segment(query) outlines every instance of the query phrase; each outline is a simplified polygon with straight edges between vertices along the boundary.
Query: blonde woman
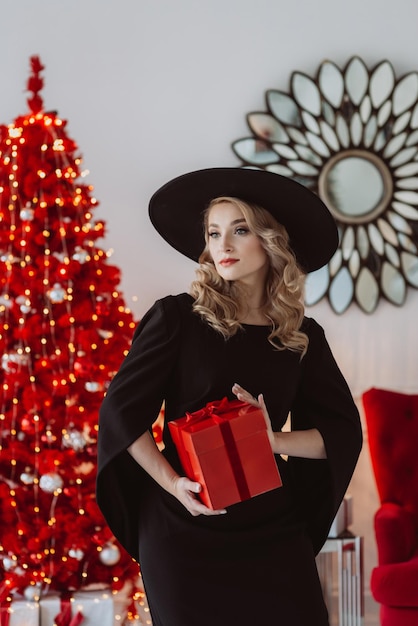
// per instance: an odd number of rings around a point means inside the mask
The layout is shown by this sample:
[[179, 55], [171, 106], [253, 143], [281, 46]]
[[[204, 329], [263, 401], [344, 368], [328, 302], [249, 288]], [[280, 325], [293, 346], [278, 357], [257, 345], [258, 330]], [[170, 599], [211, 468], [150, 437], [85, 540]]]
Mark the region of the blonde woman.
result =
[[[151, 222], [170, 245], [199, 264], [189, 294], [163, 297], [148, 311], [137, 328], [131, 350], [111, 384], [100, 411], [97, 500], [115, 535], [140, 564], [154, 626], [251, 626], [256, 625], [327, 626], [328, 618], [315, 565], [315, 554], [320, 550], [352, 475], [362, 445], [360, 418], [346, 383], [332, 355], [321, 326], [303, 314], [303, 284], [305, 274], [326, 264], [337, 247], [337, 231], [332, 217], [319, 198], [294, 181], [261, 170], [217, 168], [193, 172], [170, 181], [155, 193], [150, 203]], [[281, 487], [218, 511], [206, 507], [199, 498], [201, 485], [185, 477], [166, 424], [164, 431], [165, 450], [159, 452], [149, 431], [164, 400], [166, 423], [224, 397], [235, 398], [263, 408], [270, 442], [283, 482]], [[281, 431], [290, 413], [291, 432]]]

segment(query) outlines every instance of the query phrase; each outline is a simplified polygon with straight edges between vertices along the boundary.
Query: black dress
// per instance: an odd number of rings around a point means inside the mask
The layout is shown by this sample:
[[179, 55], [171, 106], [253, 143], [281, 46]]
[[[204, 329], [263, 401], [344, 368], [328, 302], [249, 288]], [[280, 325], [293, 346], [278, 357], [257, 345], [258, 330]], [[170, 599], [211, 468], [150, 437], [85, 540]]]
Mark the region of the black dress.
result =
[[[321, 328], [313, 319], [305, 318], [303, 329], [309, 337], [309, 348], [304, 358], [293, 352], [275, 350], [267, 340], [269, 327], [245, 325], [233, 338], [225, 340], [192, 311], [192, 297], [186, 293], [161, 299], [148, 311], [137, 328], [130, 352], [112, 382], [100, 411], [98, 458], [97, 501], [113, 533], [140, 564], [154, 626], [326, 626], [328, 622], [315, 564], [315, 554], [320, 550], [352, 475], [361, 447], [362, 437], [359, 415], [346, 383], [334, 360]], [[274, 430], [280, 430], [291, 411], [292, 429], [318, 428], [324, 439], [327, 455], [326, 461], [276, 457], [283, 482], [282, 487], [230, 507], [226, 515], [193, 517], [177, 500], [162, 489], [138, 465], [126, 451], [127, 447], [153, 424], [164, 399], [166, 421], [176, 419], [201, 408], [211, 401], [233, 396], [231, 388], [235, 381], [254, 395], [263, 393]], [[177, 471], [182, 472], [167, 427], [164, 432], [165, 454]]]

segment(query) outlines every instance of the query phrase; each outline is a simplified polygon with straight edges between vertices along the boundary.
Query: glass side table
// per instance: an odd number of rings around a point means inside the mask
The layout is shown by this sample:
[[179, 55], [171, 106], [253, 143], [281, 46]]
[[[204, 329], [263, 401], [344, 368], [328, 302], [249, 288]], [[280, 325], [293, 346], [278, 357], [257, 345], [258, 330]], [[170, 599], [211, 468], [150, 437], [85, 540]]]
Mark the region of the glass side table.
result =
[[317, 557], [317, 565], [326, 604], [329, 612], [331, 626], [362, 626], [364, 615], [364, 589], [363, 566], [363, 538], [346, 531], [339, 536], [334, 538], [329, 537]]

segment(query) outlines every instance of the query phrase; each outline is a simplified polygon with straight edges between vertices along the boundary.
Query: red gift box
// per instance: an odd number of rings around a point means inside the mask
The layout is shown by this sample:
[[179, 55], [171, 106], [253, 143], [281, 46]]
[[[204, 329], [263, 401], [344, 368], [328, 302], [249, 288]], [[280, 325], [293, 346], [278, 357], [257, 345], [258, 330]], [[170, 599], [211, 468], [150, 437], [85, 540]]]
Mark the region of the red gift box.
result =
[[238, 401], [229, 401], [225, 397], [223, 400], [209, 403], [203, 409], [167, 423], [185, 473], [189, 478], [201, 484], [202, 488], [200, 496], [204, 504], [212, 509], [219, 509], [243, 501], [281, 486], [282, 482], [268, 438], [265, 420], [262, 410], [249, 404]]

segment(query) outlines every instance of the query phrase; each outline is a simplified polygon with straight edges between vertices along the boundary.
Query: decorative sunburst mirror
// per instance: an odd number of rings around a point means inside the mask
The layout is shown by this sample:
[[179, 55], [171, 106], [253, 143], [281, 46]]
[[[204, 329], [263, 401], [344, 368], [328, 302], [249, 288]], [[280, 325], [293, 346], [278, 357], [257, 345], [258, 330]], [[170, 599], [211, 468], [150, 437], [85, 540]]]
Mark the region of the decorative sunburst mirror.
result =
[[[327, 266], [308, 275], [306, 287], [306, 305], [314, 305], [326, 296], [333, 310], [341, 315], [354, 301], [365, 313], [373, 313], [382, 297], [399, 306], [404, 304], [408, 287], [418, 287], [418, 72], [412, 72], [397, 78], [391, 63], [385, 60], [369, 70], [359, 57], [353, 57], [342, 70], [329, 60], [321, 64], [314, 79], [297, 70], [291, 74], [289, 93], [272, 89], [265, 92], [266, 111], [248, 113], [247, 120], [252, 136], [236, 140], [231, 146], [245, 167], [260, 168], [295, 179], [319, 195], [333, 214], [339, 228], [340, 242], [339, 248]], [[320, 240], [321, 233], [311, 233]]]

